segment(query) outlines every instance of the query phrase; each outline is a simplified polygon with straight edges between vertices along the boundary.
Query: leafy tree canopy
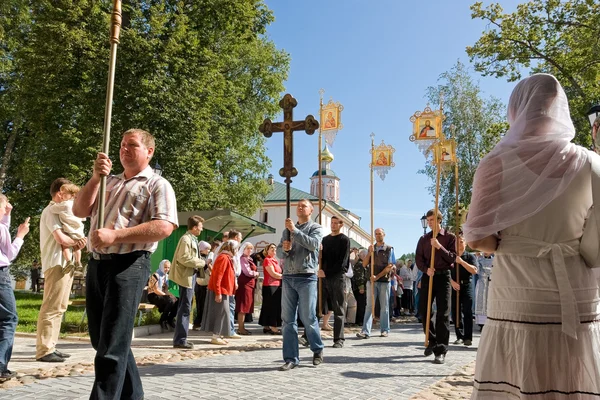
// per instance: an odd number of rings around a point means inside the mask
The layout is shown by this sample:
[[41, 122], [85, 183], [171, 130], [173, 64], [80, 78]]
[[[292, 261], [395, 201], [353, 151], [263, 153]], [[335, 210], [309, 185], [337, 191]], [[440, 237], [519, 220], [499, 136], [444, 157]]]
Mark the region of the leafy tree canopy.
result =
[[577, 129], [575, 142], [587, 147], [591, 145], [590, 126], [585, 114], [592, 104], [600, 103], [600, 3], [596, 0], [532, 0], [517, 6], [515, 13], [505, 13], [500, 4], [494, 3], [484, 8], [483, 2], [477, 2], [471, 6], [472, 17], [486, 21], [489, 25], [478, 41], [472, 46], [467, 47], [467, 52], [476, 69], [486, 75], [505, 77], [510, 81], [520, 80], [524, 70], [531, 69], [532, 72], [544, 72], [554, 74], [564, 87], [570, 103], [571, 115]]
[[[270, 163], [264, 153], [264, 139], [256, 130], [264, 116], [274, 116], [289, 66], [289, 56], [265, 36], [266, 28], [273, 20], [273, 14], [261, 0], [132, 0], [123, 3], [123, 25], [117, 57], [110, 154], [114, 162], [114, 172], [119, 172], [118, 149], [122, 132], [133, 127], [146, 129], [156, 136], [157, 147], [152, 166], [157, 161], [176, 191], [179, 211], [230, 207], [248, 215], [259, 207], [268, 189], [265, 179]], [[0, 145], [4, 151], [0, 174], [0, 185], [15, 205], [15, 222], [28, 215], [32, 215], [32, 228], [37, 226], [37, 216], [49, 200], [48, 187], [55, 178], [64, 176], [82, 185], [90, 177], [92, 163], [101, 145], [109, 54], [110, 0], [8, 0], [0, 2]], [[31, 255], [39, 254], [35, 227], [27, 241]]]

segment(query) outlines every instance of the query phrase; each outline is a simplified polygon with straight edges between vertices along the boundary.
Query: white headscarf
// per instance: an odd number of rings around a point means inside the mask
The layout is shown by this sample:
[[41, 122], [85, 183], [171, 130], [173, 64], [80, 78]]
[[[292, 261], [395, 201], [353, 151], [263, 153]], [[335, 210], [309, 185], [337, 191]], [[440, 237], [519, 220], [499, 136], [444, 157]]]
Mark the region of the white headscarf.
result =
[[570, 117], [567, 98], [561, 86], [554, 76], [546, 74], [535, 74], [519, 82], [513, 91], [509, 100], [508, 119], [510, 127], [506, 134], [490, 153], [482, 159], [475, 174], [473, 186], [473, 195], [466, 223], [463, 227], [464, 236], [467, 241], [479, 240], [516, 224], [539, 212], [553, 200], [563, 193], [578, 173], [587, 163], [588, 153], [585, 149], [569, 142], [575, 137], [575, 130]]
[[244, 253], [245, 249], [249, 246], [252, 246], [253, 248], [253, 244], [248, 241], [246, 242], [244, 242], [239, 248], [237, 253], [237, 257], [241, 257]]

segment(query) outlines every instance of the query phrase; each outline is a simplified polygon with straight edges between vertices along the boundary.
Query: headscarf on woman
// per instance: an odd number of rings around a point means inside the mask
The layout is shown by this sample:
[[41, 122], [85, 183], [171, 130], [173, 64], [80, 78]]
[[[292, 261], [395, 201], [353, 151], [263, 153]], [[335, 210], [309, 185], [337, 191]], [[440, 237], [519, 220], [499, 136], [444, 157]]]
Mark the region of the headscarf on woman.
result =
[[168, 279], [168, 273], [165, 272], [164, 267], [165, 263], [168, 262], [170, 263], [170, 260], [165, 260], [160, 261], [159, 267], [157, 271], [158, 278], [158, 287], [162, 289], [165, 283], [166, 284], [168, 285], [169, 280]]
[[463, 227], [464, 236], [468, 242], [478, 240], [497, 233], [534, 215], [563, 193], [581, 170], [587, 165], [588, 152], [583, 148], [570, 142], [575, 137], [575, 129], [570, 117], [567, 98], [560, 84], [554, 76], [546, 74], [535, 74], [519, 82], [513, 91], [509, 100], [508, 117], [510, 128], [491, 152], [482, 159], [475, 174], [473, 186], [473, 196], [468, 214], [467, 221]]
[[[250, 256], [244, 256], [244, 252], [247, 247], [254, 247], [253, 244], [247, 241], [242, 244], [239, 249], [236, 255], [240, 263], [241, 271], [245, 271], [247, 272], [252, 271], [256, 271], [256, 267], [253, 260]], [[251, 276], [250, 273], [246, 275]]]

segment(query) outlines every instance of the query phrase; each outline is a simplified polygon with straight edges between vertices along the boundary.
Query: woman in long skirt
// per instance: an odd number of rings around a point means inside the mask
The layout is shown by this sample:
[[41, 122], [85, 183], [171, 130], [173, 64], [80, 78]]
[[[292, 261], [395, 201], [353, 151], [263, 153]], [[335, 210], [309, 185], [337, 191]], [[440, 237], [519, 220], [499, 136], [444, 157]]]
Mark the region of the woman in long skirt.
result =
[[238, 333], [241, 335], [249, 335], [252, 333], [244, 327], [246, 314], [252, 314], [254, 311], [254, 293], [256, 285], [256, 281], [259, 274], [255, 265], [251, 257], [252, 252], [254, 248], [250, 242], [243, 243], [238, 252], [240, 259], [241, 273], [238, 279], [238, 287], [236, 291], [236, 296], [235, 313], [238, 319]]
[[508, 108], [509, 129], [493, 150], [480, 161], [474, 179], [472, 199], [467, 221], [463, 228], [468, 244], [472, 248], [495, 254], [492, 280], [489, 285], [487, 301], [487, 319], [478, 348], [474, 381], [473, 399], [575, 399], [600, 399], [600, 279], [597, 271], [588, 267], [580, 252], [581, 237], [585, 234], [597, 236], [597, 231], [586, 232], [586, 218], [593, 204], [593, 181], [600, 179], [597, 168], [600, 164], [600, 156], [572, 143], [575, 133], [565, 93], [555, 77], [545, 74], [535, 74], [519, 82], [511, 95]]
[[230, 313], [228, 296], [234, 295], [235, 281], [235, 275], [233, 263], [233, 257], [239, 245], [238, 241], [230, 240], [223, 244], [214, 264], [208, 285], [208, 291], [203, 315], [202, 330], [208, 332], [212, 333], [211, 344], [222, 345], [228, 344], [222, 337], [230, 335], [229, 315]]
[[276, 257], [275, 258], [276, 245], [272, 243], [267, 248], [267, 256], [263, 262], [264, 278], [262, 291], [263, 301], [259, 319], [259, 323], [263, 328], [263, 333], [276, 334], [282, 333], [278, 328], [282, 325], [281, 314], [281, 295], [282, 291], [281, 286], [282, 270]]

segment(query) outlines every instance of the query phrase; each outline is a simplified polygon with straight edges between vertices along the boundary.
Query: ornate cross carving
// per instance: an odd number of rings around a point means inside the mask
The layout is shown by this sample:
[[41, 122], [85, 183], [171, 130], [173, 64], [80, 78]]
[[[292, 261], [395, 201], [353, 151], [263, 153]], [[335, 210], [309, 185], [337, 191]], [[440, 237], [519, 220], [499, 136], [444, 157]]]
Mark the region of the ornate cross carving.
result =
[[290, 219], [290, 198], [291, 178], [297, 176], [298, 172], [293, 165], [293, 131], [304, 131], [311, 136], [319, 127], [319, 123], [312, 115], [308, 115], [303, 121], [293, 121], [293, 109], [297, 104], [297, 100], [293, 98], [291, 94], [286, 94], [279, 103], [284, 112], [284, 120], [281, 122], [273, 122], [269, 119], [265, 119], [263, 123], [260, 125], [259, 130], [264, 136], [268, 138], [272, 136], [273, 132], [283, 132], [284, 136], [284, 167], [279, 170], [280, 176], [285, 178], [286, 188], [286, 217]]

